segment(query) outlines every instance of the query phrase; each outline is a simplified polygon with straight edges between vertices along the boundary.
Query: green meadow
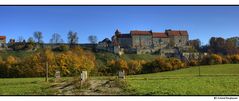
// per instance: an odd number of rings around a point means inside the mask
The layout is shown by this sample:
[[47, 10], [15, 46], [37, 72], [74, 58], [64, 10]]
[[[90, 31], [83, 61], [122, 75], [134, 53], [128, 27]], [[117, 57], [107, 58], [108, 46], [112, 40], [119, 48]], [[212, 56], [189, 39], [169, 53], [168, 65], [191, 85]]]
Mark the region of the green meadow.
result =
[[127, 81], [129, 85], [128, 89], [132, 90], [134, 91], [134, 95], [239, 95], [239, 64], [227, 64], [223, 65], [216, 65], [204, 66], [200, 66], [200, 76], [199, 73], [199, 65], [198, 67], [194, 67], [177, 70], [173, 71], [157, 73], [148, 74], [136, 75], [129, 76], [127, 77]]
[[[127, 94], [132, 95], [239, 95], [239, 64], [225, 64], [221, 65], [197, 66], [183, 69], [172, 71], [156, 73], [136, 75], [130, 75], [126, 77], [127, 85], [124, 89]], [[54, 95], [54, 90], [50, 87], [51, 83], [45, 83], [43, 78], [0, 78], [0, 95]], [[91, 77], [91, 79], [104, 80], [112, 77]], [[199, 73], [199, 66], [200, 68], [200, 76]]]

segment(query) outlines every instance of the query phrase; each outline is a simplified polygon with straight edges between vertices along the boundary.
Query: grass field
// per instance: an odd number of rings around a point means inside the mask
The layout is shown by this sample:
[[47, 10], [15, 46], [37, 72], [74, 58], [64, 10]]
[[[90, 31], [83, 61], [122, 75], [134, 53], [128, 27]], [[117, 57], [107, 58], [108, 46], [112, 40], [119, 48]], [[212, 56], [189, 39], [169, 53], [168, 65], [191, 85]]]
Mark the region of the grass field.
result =
[[[126, 80], [128, 84], [126, 91], [131, 92], [128, 94], [137, 95], [239, 95], [239, 64], [227, 64], [225, 65], [218, 65], [204, 66], [200, 66], [201, 76], [198, 75], [199, 67], [194, 67], [188, 68], [172, 71], [157, 73], [134, 75], [127, 76]], [[44, 78], [7, 78], [5, 79], [0, 79], [0, 95], [53, 95], [55, 92], [49, 88], [51, 84], [44, 82]], [[112, 77], [91, 77], [91, 79], [100, 80], [104, 80]], [[68, 77], [63, 79], [69, 79]]]
[[44, 78], [7, 78], [5, 79], [0, 79], [0, 95], [44, 95], [47, 93], [44, 90], [46, 84], [44, 82]]
[[134, 95], [239, 95], [239, 64], [227, 64], [225, 65], [218, 65], [204, 66], [200, 66], [201, 74], [201, 76], [199, 76], [199, 67], [193, 67], [179, 70], [159, 73], [136, 75], [128, 76], [126, 81], [130, 84], [129, 88], [130, 90], [134, 90]]

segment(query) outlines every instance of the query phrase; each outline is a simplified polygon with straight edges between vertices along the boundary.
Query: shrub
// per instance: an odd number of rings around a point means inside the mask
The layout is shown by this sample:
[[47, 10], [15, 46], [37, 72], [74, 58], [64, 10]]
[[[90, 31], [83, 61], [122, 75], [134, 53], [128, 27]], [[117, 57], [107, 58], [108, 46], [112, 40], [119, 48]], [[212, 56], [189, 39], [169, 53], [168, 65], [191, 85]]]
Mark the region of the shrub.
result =
[[122, 59], [121, 59], [117, 61], [116, 62], [115, 64], [117, 65], [115, 65], [117, 69], [122, 70], [128, 71], [128, 65], [126, 61]]
[[53, 51], [57, 51], [62, 52], [70, 50], [68, 49], [70, 48], [66, 45], [61, 45], [53, 49]]
[[206, 65], [220, 64], [222, 64], [223, 60], [223, 58], [219, 55], [215, 54], [211, 54], [213, 55], [203, 57], [202, 62], [201, 60], [201, 64]]
[[190, 60], [189, 63], [190, 66], [195, 66], [199, 65], [199, 62], [196, 60]]
[[155, 72], [168, 71], [177, 69], [182, 68], [186, 67], [185, 66], [185, 65], [181, 60], [174, 58], [167, 59], [165, 58], [156, 58], [155, 60], [147, 63], [143, 65], [143, 73], [151, 72]]
[[129, 68], [128, 73], [131, 74], [136, 74], [140, 73], [142, 69], [142, 65], [141, 65], [140, 61], [134, 60], [132, 60], [128, 62], [128, 66]]
[[237, 55], [232, 55], [231, 58], [233, 63], [239, 63], [239, 54], [235, 54]]
[[175, 58], [171, 58], [170, 60], [169, 58], [169, 63], [172, 63], [170, 64], [174, 67], [169, 70], [171, 70], [180, 69], [178, 68], [183, 68], [184, 67], [184, 63], [180, 60]]
[[211, 60], [212, 64], [222, 64], [222, 57], [221, 56], [216, 54], [212, 54], [211, 56]]
[[232, 63], [228, 60], [229, 59], [225, 57], [223, 58], [222, 59], [222, 64], [227, 64]]

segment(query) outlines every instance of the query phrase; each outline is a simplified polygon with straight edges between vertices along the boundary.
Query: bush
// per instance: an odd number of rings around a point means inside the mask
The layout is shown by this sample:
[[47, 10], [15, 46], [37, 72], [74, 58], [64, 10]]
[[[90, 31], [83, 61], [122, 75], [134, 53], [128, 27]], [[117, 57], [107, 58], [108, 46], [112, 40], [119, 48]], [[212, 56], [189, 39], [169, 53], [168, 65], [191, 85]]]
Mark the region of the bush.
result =
[[212, 64], [222, 64], [222, 57], [221, 56], [216, 54], [212, 54], [211, 56], [211, 60]]
[[143, 73], [157, 72], [166, 71], [168, 71], [178, 69], [186, 67], [184, 63], [180, 60], [175, 58], [165, 59], [167, 58], [156, 58], [155, 60], [147, 63], [143, 65], [143, 71], [142, 69]]
[[199, 62], [196, 60], [190, 60], [189, 63], [190, 66], [195, 66], [199, 65]]
[[53, 49], [53, 51], [57, 51], [62, 52], [70, 50], [68, 49], [70, 48], [66, 45], [61, 45]]
[[129, 66], [128, 74], [139, 74], [141, 72], [142, 68], [141, 62], [136, 60], [132, 60], [128, 62], [128, 68]]
[[227, 55], [225, 58], [227, 59], [229, 63], [239, 63], [239, 54], [234, 54], [236, 55]]
[[203, 60], [202, 58], [201, 64], [206, 65], [220, 64], [222, 64], [223, 60], [223, 59], [220, 55], [214, 54], [211, 55], [203, 57]]
[[227, 59], [229, 58], [224, 57], [226, 58], [222, 58], [222, 64], [227, 64], [232, 63]]
[[239, 63], [239, 54], [235, 55], [232, 55], [231, 58], [232, 62], [235, 63]]

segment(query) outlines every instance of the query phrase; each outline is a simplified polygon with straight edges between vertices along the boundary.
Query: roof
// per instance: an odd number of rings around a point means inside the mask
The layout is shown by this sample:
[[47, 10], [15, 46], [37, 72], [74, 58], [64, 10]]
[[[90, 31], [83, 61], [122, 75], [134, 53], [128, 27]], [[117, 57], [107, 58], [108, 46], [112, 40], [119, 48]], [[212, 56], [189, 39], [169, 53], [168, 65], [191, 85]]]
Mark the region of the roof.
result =
[[0, 36], [0, 39], [6, 39], [6, 36]]
[[101, 42], [111, 43], [110, 39], [106, 38], [102, 41]]
[[169, 35], [167, 36], [188, 36], [188, 32], [187, 31], [175, 30], [169, 30], [165, 32]]
[[153, 32], [153, 38], [164, 38], [168, 37], [166, 33], [162, 32]]
[[188, 32], [186, 31], [180, 31], [181, 36], [188, 36]]
[[118, 36], [116, 37], [121, 38], [131, 38], [131, 35], [129, 34], [118, 34]]
[[129, 32], [133, 35], [151, 35], [152, 32], [150, 31], [144, 31], [134, 30]]

